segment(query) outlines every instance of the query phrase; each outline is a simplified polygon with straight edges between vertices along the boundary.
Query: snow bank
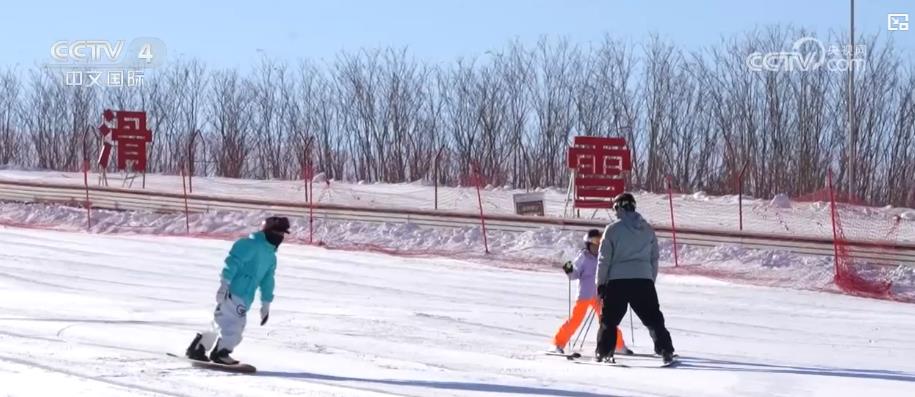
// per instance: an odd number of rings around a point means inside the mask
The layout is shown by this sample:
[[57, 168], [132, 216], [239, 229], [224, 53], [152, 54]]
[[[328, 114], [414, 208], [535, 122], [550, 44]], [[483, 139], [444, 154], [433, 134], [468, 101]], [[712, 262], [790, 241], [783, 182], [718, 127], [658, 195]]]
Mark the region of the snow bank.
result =
[[778, 194], [770, 201], [769, 205], [774, 208], [786, 209], [790, 209], [792, 207], [790, 198], [785, 194]]
[[709, 201], [710, 197], [703, 191], [699, 191], [691, 195], [692, 199], [698, 201]]
[[[433, 210], [436, 204], [440, 210], [471, 212], [478, 212], [475, 187], [438, 187], [437, 191], [427, 183], [407, 183], [389, 184], [357, 182], [351, 183], [339, 181], [331, 184], [314, 183], [315, 195], [321, 203], [398, 209]], [[790, 211], [772, 211], [768, 209], [791, 208], [790, 200], [782, 194], [770, 201], [743, 197], [743, 231], [758, 233], [785, 233], [786, 229], [795, 235], [831, 238], [832, 229], [806, 226], [829, 220], [828, 204], [798, 205]], [[703, 192], [674, 195], [673, 204], [677, 225], [681, 227], [730, 231], [738, 230], [738, 201], [735, 196], [710, 196]], [[272, 197], [304, 201], [301, 180], [248, 180], [213, 177], [194, 177], [194, 193], [213, 196], [260, 199]], [[667, 195], [647, 192], [635, 192], [639, 210], [653, 224], [664, 227], [670, 227], [670, 205]], [[0, 171], [0, 179], [33, 181], [83, 186], [82, 173], [47, 171], [29, 171], [9, 169]], [[528, 191], [500, 185], [490, 186], [482, 195], [484, 212], [488, 214], [514, 214], [512, 195]], [[544, 209], [547, 216], [562, 217], [566, 206], [567, 192], [564, 186], [532, 189], [544, 192]], [[882, 226], [890, 216], [906, 210], [878, 208], [861, 212], [862, 219], [846, 226], [867, 230]], [[182, 185], [180, 176], [149, 174], [147, 178], [147, 190], [160, 192], [181, 193]], [[900, 241], [915, 242], [915, 222], [907, 222], [899, 232]], [[611, 220], [613, 216], [606, 211], [582, 211], [582, 217]], [[109, 175], [112, 186], [120, 186], [120, 175]], [[98, 175], [90, 175], [90, 181], [95, 181]], [[915, 217], [915, 210], [907, 210], [913, 212], [906, 217]], [[842, 207], [853, 211], [854, 206]]]
[[312, 181], [314, 183], [323, 183], [327, 182], [327, 177], [325, 173], [323, 172], [319, 172], [313, 176]]
[[[573, 258], [581, 248], [581, 231], [546, 228], [522, 232], [488, 231], [487, 238], [491, 253], [484, 253], [482, 232], [479, 227], [443, 228], [421, 227], [415, 224], [328, 221], [317, 217], [314, 226], [314, 235], [310, 235], [307, 218], [292, 218], [292, 242], [305, 243], [311, 242], [332, 249], [363, 250], [409, 256], [449, 257], [515, 269], [534, 270], [555, 270], [565, 261]], [[749, 249], [738, 246], [724, 245], [710, 248], [684, 245], [679, 246], [679, 267], [674, 267], [673, 244], [663, 239], [660, 245], [662, 267], [665, 272], [676, 274], [698, 274], [756, 284], [818, 290], [835, 290], [832, 283], [833, 261], [831, 257], [809, 256], [774, 250]], [[189, 234], [183, 214], [124, 211], [93, 210], [91, 232], [96, 233], [115, 233], [183, 236]], [[0, 203], [0, 224], [73, 231], [85, 230], [85, 209], [45, 204]], [[188, 221], [191, 236], [227, 239], [233, 239], [257, 229], [267, 212], [218, 212], [192, 214]], [[915, 277], [903, 273], [887, 274], [893, 269], [885, 269], [876, 277], [894, 277], [900, 292], [915, 294]]]

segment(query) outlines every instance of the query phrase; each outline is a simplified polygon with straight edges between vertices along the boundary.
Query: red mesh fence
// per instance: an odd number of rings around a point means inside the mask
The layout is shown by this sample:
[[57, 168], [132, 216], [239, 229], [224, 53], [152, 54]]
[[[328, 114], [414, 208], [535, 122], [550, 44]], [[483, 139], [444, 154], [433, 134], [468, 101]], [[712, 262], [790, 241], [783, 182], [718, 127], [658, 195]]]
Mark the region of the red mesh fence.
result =
[[[817, 289], [839, 289], [857, 295], [898, 299], [900, 263], [880, 258], [894, 251], [894, 245], [915, 245], [915, 224], [912, 217], [896, 209], [865, 206], [862, 200], [829, 187], [825, 180], [822, 189], [794, 197], [782, 195], [767, 199], [729, 195], [709, 196], [701, 192], [680, 192], [676, 178], [668, 179], [665, 191], [654, 194], [636, 192], [639, 210], [652, 224], [664, 228], [735, 232], [740, 231], [782, 237], [814, 237], [834, 241], [835, 258], [817, 257], [831, 263], [821, 269], [822, 262], [806, 259], [809, 263], [796, 264], [795, 258], [779, 257], [778, 248], [754, 249], [770, 256], [754, 262], [743, 259], [755, 255], [743, 252], [728, 257], [728, 266], [708, 266], [711, 257], [734, 248], [729, 246], [703, 249], [666, 239], [661, 241], [662, 258], [668, 258], [677, 269], [664, 269], [669, 272], [704, 275], [759, 284]], [[477, 181], [468, 177], [464, 188], [449, 187], [436, 191], [420, 183], [378, 186], [334, 182], [318, 177], [308, 168], [302, 175], [306, 181], [289, 182], [288, 191], [280, 198], [296, 197], [310, 203], [430, 209], [440, 205], [451, 211], [482, 213], [487, 216], [512, 212], [511, 189], [487, 186], [478, 193]], [[441, 250], [434, 245], [413, 245], [410, 249], [398, 248], [397, 241], [339, 241], [318, 233], [313, 219], [302, 219], [309, 224], [298, 242], [319, 244], [329, 248], [373, 251], [405, 256], [444, 256], [508, 263], [524, 268], [536, 268], [562, 262], [557, 259], [508, 253], [497, 240], [488, 256], [485, 237], [468, 243], [461, 252]], [[197, 237], [237, 238], [256, 226], [256, 214], [245, 218], [246, 227], [228, 230], [212, 227], [205, 222], [194, 222], [195, 214], [173, 217], [174, 225], [129, 224], [116, 215], [84, 211], [67, 214], [95, 232], [170, 235], [189, 235]], [[561, 216], [567, 192], [546, 190], [545, 210], [548, 216]], [[584, 218], [613, 220], [612, 211], [583, 211]], [[218, 181], [233, 186], [232, 195], [242, 196], [253, 188], [239, 182]], [[18, 219], [0, 216], [0, 223], [19, 226], [36, 225], [40, 220], [22, 222]], [[191, 188], [179, 182], [171, 185], [170, 192], [179, 194]], [[796, 271], [814, 269], [807, 278], [798, 282]], [[89, 186], [86, 173], [79, 176], [79, 185]], [[70, 205], [86, 205], [80, 197]], [[269, 185], [281, 185], [285, 181], [270, 181]], [[201, 186], [205, 195], [210, 180]], [[915, 285], [915, 276], [911, 276], [908, 284]], [[58, 228], [51, 223], [39, 227]], [[91, 225], [86, 219], [91, 214]]]
[[[896, 265], [883, 260], [876, 260], [869, 257], [875, 249], [879, 251], [890, 251], [897, 241], [900, 219], [888, 219], [883, 222], [873, 222], [873, 216], [860, 217], [862, 212], [866, 213], [867, 207], [851, 206], [856, 200], [849, 195], [837, 192], [832, 182], [831, 171], [828, 178], [829, 184], [831, 216], [834, 230], [835, 262], [835, 282], [838, 287], [851, 294], [883, 298], [890, 296], [892, 284], [885, 273], [886, 267]], [[865, 246], [855, 243], [875, 243], [875, 245]], [[867, 225], [860, 225], [863, 219], [867, 219]]]
[[[900, 260], [900, 249], [910, 251], [915, 241], [915, 223], [911, 220], [912, 210], [869, 206], [863, 199], [833, 187], [830, 179], [824, 180], [822, 188], [798, 196], [778, 195], [770, 199], [726, 195], [711, 197], [701, 192], [687, 193], [679, 190], [675, 179], [668, 178], [667, 191], [641, 196], [640, 211], [654, 224], [673, 229], [670, 242], [662, 242], [662, 255], [670, 258], [675, 268], [665, 269], [668, 273], [701, 275], [762, 285], [783, 286], [820, 290], [835, 290], [858, 296], [909, 301], [915, 299], [915, 278], [910, 265]], [[766, 257], [747, 254], [746, 249], [722, 246], [714, 249], [700, 249], [677, 243], [674, 236], [678, 228], [749, 232], [790, 237], [823, 239], [832, 241], [834, 254], [829, 263], [806, 257], [793, 256], [774, 248], [765, 253]]]

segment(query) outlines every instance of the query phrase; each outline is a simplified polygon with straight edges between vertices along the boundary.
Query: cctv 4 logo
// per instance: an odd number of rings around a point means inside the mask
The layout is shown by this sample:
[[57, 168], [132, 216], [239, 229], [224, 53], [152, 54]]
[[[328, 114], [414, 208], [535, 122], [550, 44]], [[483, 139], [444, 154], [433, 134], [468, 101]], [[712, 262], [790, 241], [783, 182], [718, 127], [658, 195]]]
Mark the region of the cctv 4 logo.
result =
[[[118, 40], [113, 42], [105, 40], [81, 40], [71, 41], [61, 40], [52, 44], [51, 49], [51, 55], [54, 60], [61, 63], [94, 64], [116, 64], [121, 60], [124, 49], [124, 40]], [[154, 57], [151, 43], [145, 43], [140, 48], [136, 58], [143, 60], [147, 63], [151, 63]]]

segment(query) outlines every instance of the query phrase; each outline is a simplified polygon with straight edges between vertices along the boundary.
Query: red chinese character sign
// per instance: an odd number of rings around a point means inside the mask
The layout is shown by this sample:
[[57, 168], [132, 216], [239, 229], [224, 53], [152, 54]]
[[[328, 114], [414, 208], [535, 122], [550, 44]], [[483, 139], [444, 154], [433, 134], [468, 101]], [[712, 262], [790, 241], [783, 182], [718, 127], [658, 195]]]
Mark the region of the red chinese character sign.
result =
[[627, 146], [624, 138], [606, 137], [576, 136], [568, 152], [568, 166], [572, 171], [573, 180], [570, 187], [574, 187], [574, 208], [583, 209], [589, 209], [612, 208], [612, 201], [614, 197], [625, 191], [624, 172], [631, 171], [631, 151]]
[[130, 173], [143, 172], [145, 177], [147, 161], [147, 144], [152, 141], [152, 131], [147, 128], [147, 113], [142, 111], [113, 111], [107, 108], [103, 114], [103, 122], [99, 127], [99, 131], [102, 142], [102, 148], [98, 162], [100, 169], [104, 171], [109, 165], [112, 146], [117, 148], [117, 170], [124, 171]]

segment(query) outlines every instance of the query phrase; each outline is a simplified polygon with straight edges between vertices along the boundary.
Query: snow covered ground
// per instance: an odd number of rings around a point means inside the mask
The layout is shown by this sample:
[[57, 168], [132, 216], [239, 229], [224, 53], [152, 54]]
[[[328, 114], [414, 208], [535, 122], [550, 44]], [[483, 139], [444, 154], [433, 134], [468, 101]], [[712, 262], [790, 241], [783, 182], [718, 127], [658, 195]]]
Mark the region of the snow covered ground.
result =
[[[744, 230], [749, 232], [832, 238], [829, 207], [825, 202], [793, 202], [784, 195], [771, 199], [754, 199], [745, 197], [743, 201]], [[329, 184], [313, 183], [318, 202], [353, 206], [433, 210], [435, 199], [433, 187], [419, 182], [394, 184], [358, 184], [335, 181]], [[915, 209], [886, 207], [882, 208], [857, 207], [851, 206], [843, 214], [843, 226], [848, 238], [856, 240], [884, 240], [888, 230], [893, 230], [892, 239], [906, 243], [915, 243]], [[674, 195], [674, 204], [677, 227], [733, 231], [739, 228], [738, 196], [709, 196], [701, 192]], [[304, 199], [304, 181], [252, 180], [211, 177], [194, 177], [193, 182], [193, 193], [198, 194], [227, 197], [290, 201]], [[438, 209], [476, 213], [478, 204], [475, 188], [462, 187], [438, 187]], [[0, 171], [0, 179], [83, 185], [83, 174], [52, 171], [28, 171], [7, 169]], [[670, 226], [670, 207], [667, 194], [637, 193], [640, 211], [653, 225]], [[502, 187], [489, 187], [481, 194], [485, 213], [514, 213], [512, 195], [525, 191]], [[182, 183], [180, 175], [147, 175], [147, 190], [182, 193]], [[544, 193], [546, 216], [563, 216], [566, 199], [565, 189], [538, 189]], [[612, 216], [605, 211], [581, 211], [584, 218], [608, 219]], [[111, 187], [121, 187], [120, 175], [110, 175], [109, 182]], [[97, 175], [89, 174], [90, 186], [97, 186]], [[138, 191], [141, 182], [137, 179], [133, 188]]]
[[[236, 356], [259, 367], [255, 376], [233, 375], [189, 368], [186, 363], [166, 357], [164, 352], [181, 352], [197, 329], [208, 324], [222, 259], [231, 242], [225, 240], [60, 232], [0, 227], [0, 396], [76, 395], [257, 396], [305, 395], [314, 396], [858, 396], [915, 396], [915, 305], [850, 297], [833, 294], [731, 284], [697, 277], [662, 275], [659, 284], [661, 302], [679, 352], [684, 358], [680, 369], [629, 369], [583, 366], [539, 354], [566, 315], [567, 284], [562, 273], [514, 270], [440, 258], [408, 258], [289, 245], [280, 248], [276, 300], [269, 325], [260, 328], [253, 320]], [[647, 332], [636, 323], [634, 350], [645, 352], [651, 350]], [[594, 349], [592, 332], [585, 350]], [[625, 327], [627, 341], [633, 336]]]

